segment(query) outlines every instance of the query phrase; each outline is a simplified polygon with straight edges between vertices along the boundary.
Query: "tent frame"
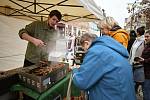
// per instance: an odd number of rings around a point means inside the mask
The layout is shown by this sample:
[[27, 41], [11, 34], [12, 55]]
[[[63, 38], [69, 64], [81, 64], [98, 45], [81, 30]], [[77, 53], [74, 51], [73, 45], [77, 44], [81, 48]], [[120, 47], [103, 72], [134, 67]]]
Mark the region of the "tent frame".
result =
[[[39, 20], [39, 17], [41, 18], [40, 20], [42, 20], [48, 16], [50, 12], [48, 9], [52, 8], [56, 6], [60, 6], [73, 7], [80, 8], [84, 8], [83, 6], [79, 5], [66, 5], [61, 3], [63, 3], [69, 0], [63, 0], [55, 4], [51, 3], [43, 3], [37, 2], [37, 0], [32, 1], [22, 0], [8, 0], [12, 3], [22, 8], [20, 9], [18, 9], [7, 6], [0, 6], [1, 7], [12, 10], [14, 12], [8, 13], [10, 14], [6, 14], [2, 12], [0, 12], [0, 13], [7, 16], [25, 16], [30, 18], [34, 20]], [[63, 20], [63, 19], [61, 20], [67, 22], [76, 20], [82, 18], [90, 19], [94, 19], [99, 20], [96, 18], [91, 18], [89, 17], [94, 15], [92, 14], [86, 15], [81, 17], [81, 16], [70, 15], [66, 14], [62, 14], [63, 16], [61, 17], [72, 17], [72, 19], [68, 20]], [[30, 4], [27, 6], [19, 4], [19, 2], [22, 2]], [[43, 9], [39, 11], [37, 11], [37, 6], [41, 8]], [[28, 8], [32, 6], [34, 6], [34, 7], [33, 11]], [[48, 7], [44, 7], [44, 5], [48, 5]], [[44, 11], [49, 12], [47, 13], [43, 13]]]

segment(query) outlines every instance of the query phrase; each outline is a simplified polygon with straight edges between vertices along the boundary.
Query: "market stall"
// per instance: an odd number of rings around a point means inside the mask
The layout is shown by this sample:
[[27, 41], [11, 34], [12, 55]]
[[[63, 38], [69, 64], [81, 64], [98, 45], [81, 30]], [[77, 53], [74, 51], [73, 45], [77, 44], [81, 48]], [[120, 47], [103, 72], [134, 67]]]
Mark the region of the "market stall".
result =
[[[68, 64], [66, 63], [55, 62], [55, 64], [51, 64], [52, 63], [52, 61], [49, 66], [45, 65], [42, 64], [42, 68], [41, 69], [41, 65], [33, 65], [29, 67], [25, 68], [18, 68], [14, 70], [8, 71], [1, 73], [0, 72], [1, 76], [0, 78], [1, 84], [0, 90], [1, 88], [1, 94], [0, 99], [3, 100], [10, 100], [10, 99], [14, 100], [19, 99], [23, 99], [23, 94], [24, 94], [35, 100], [61, 100], [67, 98], [67, 93], [70, 80], [71, 76], [71, 72], [68, 69]], [[76, 87], [72, 84], [69, 90], [71, 90], [71, 94], [70, 97], [74, 98], [74, 97], [78, 99], [76, 100], [80, 100], [82, 98], [81, 95], [81, 91]], [[2, 94], [8, 91], [10, 92], [9, 98], [6, 98], [5, 95]]]
[[[0, 37], [1, 42], [0, 43], [1, 47], [0, 52], [1, 57], [0, 61], [2, 70], [0, 70], [0, 99], [3, 100], [8, 100], [13, 99], [15, 100], [18, 96], [19, 95], [14, 93], [17, 91], [24, 91], [24, 93], [35, 99], [40, 99], [45, 98], [48, 93], [52, 96], [56, 97], [55, 93], [57, 90], [63, 99], [66, 96], [68, 83], [69, 81], [70, 73], [61, 74], [62, 77], [56, 82], [54, 82], [54, 84], [49, 86], [48, 89], [45, 89], [44, 92], [38, 92], [34, 89], [30, 87], [29, 88], [27, 84], [22, 84], [20, 81], [20, 72], [25, 71], [26, 69], [22, 67], [24, 56], [26, 45], [25, 43], [21, 42], [17, 34], [20, 28], [21, 28], [32, 21], [39, 20], [44, 21], [42, 20], [46, 20], [51, 10], [57, 9], [58, 10], [63, 14], [61, 22], [68, 23], [74, 21], [80, 22], [83, 21], [87, 21], [100, 20], [92, 13], [91, 12], [97, 8], [99, 8], [97, 6], [93, 6], [95, 3], [91, 0], [87, 0], [87, 2], [83, 2], [83, 0], [49, 0], [51, 1], [45, 0], [4, 0], [0, 2], [0, 16], [1, 20], [0, 21], [1, 29], [0, 33], [1, 39]], [[99, 17], [102, 17], [101, 11], [100, 9], [96, 10], [96, 14], [100, 10]], [[83, 4], [86, 3], [89, 2], [88, 5]], [[90, 11], [86, 9], [89, 9], [92, 8]], [[59, 41], [60, 44], [63, 41]], [[54, 54], [58, 53], [57, 51], [56, 53], [52, 53]], [[80, 93], [78, 89], [76, 90]], [[89, 5], [92, 3], [93, 5]], [[50, 60], [54, 60], [53, 58]], [[28, 74], [23, 74], [26, 75]], [[33, 79], [35, 78], [34, 76]], [[47, 79], [46, 82], [47, 84]], [[74, 92], [73, 90], [72, 93]]]
[[[67, 91], [70, 77], [70, 74], [68, 74], [68, 75], [52, 87], [45, 91], [46, 92], [40, 93], [39, 93], [36, 91], [26, 87], [25, 86], [20, 84], [16, 84], [11, 87], [11, 91], [15, 91], [13, 92], [17, 91], [21, 92], [27, 95], [36, 100], [60, 100], [65, 99], [67, 95]], [[81, 98], [81, 91], [73, 85], [72, 84], [71, 90], [72, 90], [71, 94], [72, 93], [71, 95], [72, 97]], [[20, 94], [20, 98], [22, 98], [21, 96]]]

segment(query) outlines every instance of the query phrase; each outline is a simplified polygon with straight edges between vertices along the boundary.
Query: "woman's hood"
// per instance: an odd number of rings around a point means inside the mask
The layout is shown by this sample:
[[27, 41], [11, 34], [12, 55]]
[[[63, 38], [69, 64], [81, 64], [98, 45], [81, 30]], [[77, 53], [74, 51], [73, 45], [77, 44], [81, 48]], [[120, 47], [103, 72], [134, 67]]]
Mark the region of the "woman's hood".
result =
[[109, 32], [109, 36], [111, 36], [111, 37], [115, 35], [116, 34], [121, 33], [125, 34], [129, 41], [130, 38], [129, 33], [125, 30], [120, 27], [120, 26], [117, 25], [113, 27]]
[[94, 41], [93, 42], [91, 45], [91, 46], [98, 45], [102, 45], [107, 47], [113, 50], [115, 51], [113, 52], [116, 52], [125, 57], [128, 58], [129, 55], [127, 49], [121, 44], [111, 37], [109, 36], [103, 36], [99, 37]]

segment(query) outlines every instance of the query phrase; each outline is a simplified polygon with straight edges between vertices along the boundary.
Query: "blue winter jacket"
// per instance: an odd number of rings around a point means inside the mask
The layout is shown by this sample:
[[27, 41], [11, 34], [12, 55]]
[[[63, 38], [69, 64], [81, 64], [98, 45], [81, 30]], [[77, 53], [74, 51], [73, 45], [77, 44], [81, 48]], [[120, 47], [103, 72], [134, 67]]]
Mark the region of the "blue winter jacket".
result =
[[79, 69], [73, 69], [73, 81], [76, 86], [81, 89], [89, 92], [89, 100], [136, 100], [135, 96], [134, 85], [132, 74], [132, 68], [128, 61], [128, 52], [124, 46], [112, 38], [108, 36], [101, 36], [103, 37], [99, 37], [92, 43], [85, 56], [82, 64]]

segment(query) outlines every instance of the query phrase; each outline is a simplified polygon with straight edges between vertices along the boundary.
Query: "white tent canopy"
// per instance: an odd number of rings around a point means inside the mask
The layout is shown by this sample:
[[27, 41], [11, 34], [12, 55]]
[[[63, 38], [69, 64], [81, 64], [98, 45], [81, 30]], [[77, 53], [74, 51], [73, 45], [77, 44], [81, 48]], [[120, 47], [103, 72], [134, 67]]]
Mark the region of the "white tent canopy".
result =
[[97, 6], [93, 0], [1, 0], [0, 5], [0, 13], [8, 16], [12, 16], [24, 18], [28, 18], [31, 20], [45, 20], [50, 12], [52, 10], [56, 9], [60, 11], [63, 15], [62, 21], [68, 22], [69, 21], [88, 21], [97, 20], [102, 18], [102, 13], [101, 9]]
[[78, 0], [82, 3], [80, 4], [83, 4], [85, 8], [86, 8], [99, 19], [103, 19], [104, 18], [103, 13], [100, 7], [98, 6], [97, 5], [93, 0]]

